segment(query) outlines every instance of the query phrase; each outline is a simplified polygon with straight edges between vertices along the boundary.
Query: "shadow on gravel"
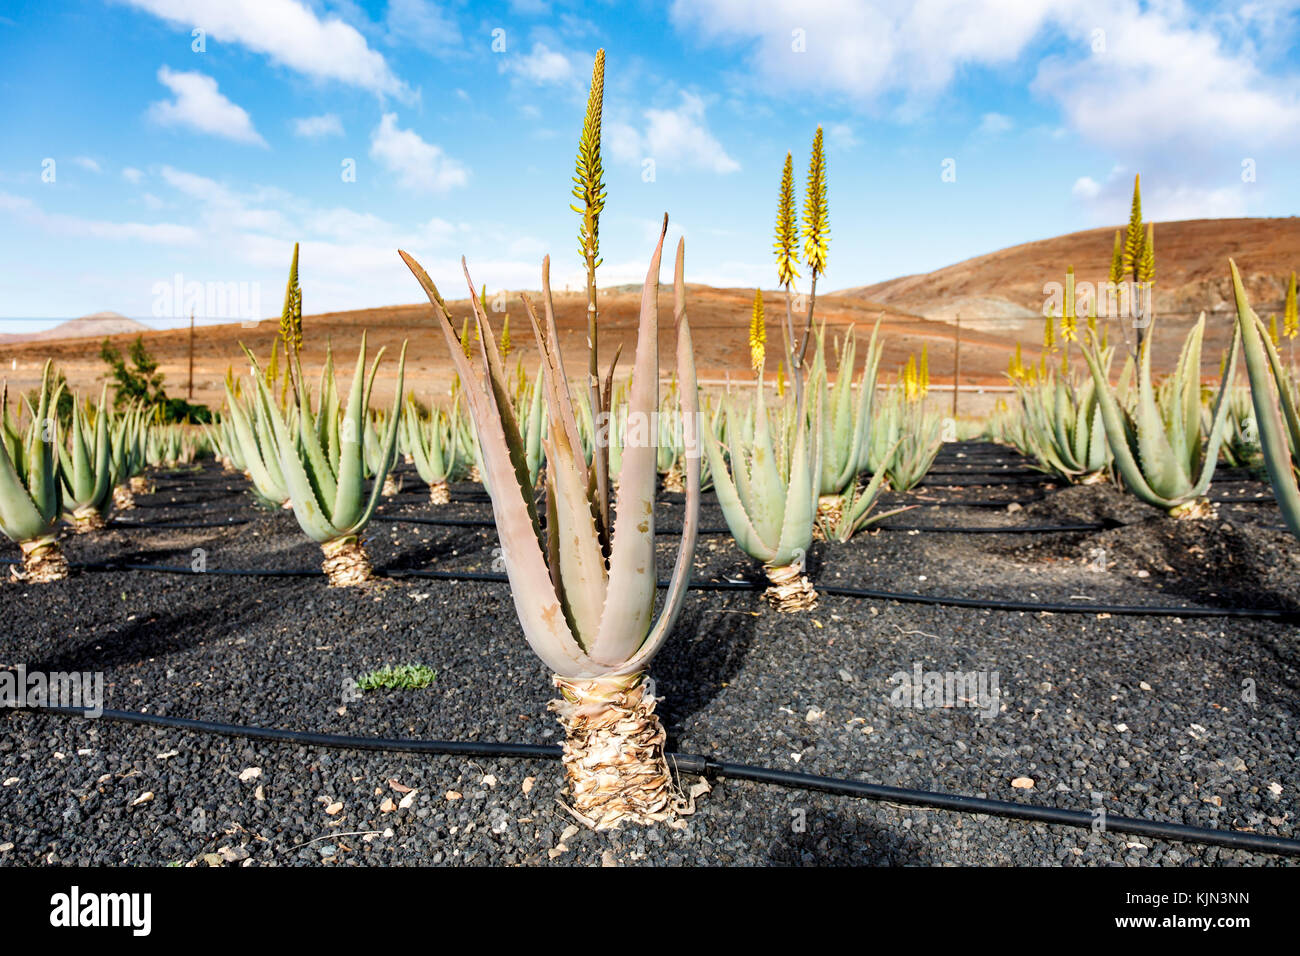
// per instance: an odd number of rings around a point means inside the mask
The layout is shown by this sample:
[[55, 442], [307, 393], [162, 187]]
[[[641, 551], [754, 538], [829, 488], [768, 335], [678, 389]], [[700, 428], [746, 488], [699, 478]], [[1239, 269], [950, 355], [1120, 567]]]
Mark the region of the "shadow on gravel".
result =
[[[107, 671], [120, 666], [139, 663], [189, 649], [205, 639], [216, 618], [232, 632], [237, 631], [242, 616], [227, 602], [219, 607], [193, 606], [183, 612], [131, 622], [120, 630], [87, 639], [57, 655], [27, 664], [28, 671]], [[261, 612], [251, 609], [250, 614], [255, 616]], [[269, 584], [264, 591], [275, 586]]]
[[883, 829], [849, 814], [833, 813], [811, 810], [803, 820], [804, 832], [794, 832], [794, 825], [798, 819], [792, 811], [790, 820], [778, 822], [789, 831], [771, 843], [767, 850], [767, 862], [776, 866], [921, 866], [934, 864], [928, 851], [902, 833]]
[[708, 707], [726, 684], [734, 680], [741, 670], [754, 638], [757, 621], [749, 609], [709, 607], [705, 601], [687, 603], [672, 634], [652, 663], [651, 672], [659, 686], [659, 693], [666, 697], [660, 714], [670, 738], [676, 737], [682, 730], [688, 718]]

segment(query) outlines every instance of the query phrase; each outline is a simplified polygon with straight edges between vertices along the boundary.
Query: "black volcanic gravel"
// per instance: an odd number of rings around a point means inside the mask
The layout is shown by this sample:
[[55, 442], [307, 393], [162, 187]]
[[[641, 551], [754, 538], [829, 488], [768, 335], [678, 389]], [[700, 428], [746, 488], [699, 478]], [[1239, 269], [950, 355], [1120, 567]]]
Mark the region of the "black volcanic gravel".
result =
[[[810, 615], [775, 615], [754, 591], [692, 593], [671, 640], [652, 666], [672, 749], [776, 768], [973, 795], [1294, 837], [1300, 746], [1297, 628], [1277, 621], [988, 611], [825, 596]], [[26, 712], [0, 711], [0, 864], [956, 864], [1171, 865], [1292, 863], [1274, 856], [880, 803], [720, 780], [681, 827], [580, 831], [557, 802], [563, 779], [558, 763], [322, 750]], [[83, 571], [53, 586], [0, 585], [0, 666], [104, 672], [107, 708], [342, 734], [557, 743], [548, 673], [525, 646], [505, 584], [400, 578], [363, 591], [328, 590], [321, 577], [188, 576], [124, 571]], [[1212, 490], [1217, 497], [1261, 496], [1261, 503], [1222, 504], [1215, 520], [1175, 523], [1108, 486], [1062, 487], [1003, 448], [949, 445], [923, 487], [890, 500], [922, 505], [887, 523], [951, 527], [1091, 523], [1103, 530], [1053, 534], [870, 533], [846, 545], [814, 545], [814, 580], [873, 589], [1040, 602], [1300, 608], [1300, 553], [1263, 487], [1234, 472]], [[157, 490], [122, 522], [248, 522], [228, 528], [119, 528], [66, 542], [70, 560], [190, 566], [200, 548], [209, 569], [318, 569], [320, 554], [289, 515], [253, 508], [243, 478], [205, 468], [157, 476]], [[377, 568], [494, 571], [496, 538], [491, 529], [380, 521], [370, 527], [369, 546]], [[1003, 708], [991, 720], [966, 707], [914, 709], [891, 706], [892, 674], [922, 670], [998, 672]], [[435, 510], [410, 474], [405, 493], [383, 505], [385, 517], [491, 518], [480, 487], [457, 485], [450, 505]], [[708, 535], [697, 552], [697, 580], [756, 580], [758, 570], [725, 535]], [[349, 695], [350, 682], [383, 664], [422, 663], [438, 672], [432, 688]], [[661, 527], [680, 525], [681, 496], [661, 497]], [[705, 494], [704, 527], [724, 526], [712, 494]], [[673, 538], [663, 537], [660, 569], [667, 576]]]

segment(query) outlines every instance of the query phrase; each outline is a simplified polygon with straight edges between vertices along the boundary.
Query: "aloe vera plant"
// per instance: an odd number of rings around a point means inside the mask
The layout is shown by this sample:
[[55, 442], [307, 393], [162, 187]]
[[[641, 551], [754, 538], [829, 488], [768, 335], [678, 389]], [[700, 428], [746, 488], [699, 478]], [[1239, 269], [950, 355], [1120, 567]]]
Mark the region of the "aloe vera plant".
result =
[[98, 406], [93, 407], [79, 402], [74, 402], [69, 443], [59, 445], [60, 468], [59, 473], [65, 515], [76, 533], [86, 533], [102, 529], [106, 524], [107, 515], [112, 506], [112, 468], [109, 423], [110, 414], [105, 385]]
[[[614, 531], [608, 547], [602, 543], [595, 520], [601, 493], [583, 453], [574, 403], [559, 348], [551, 297], [548, 258], [542, 266], [543, 325], [527, 296], [524, 300], [544, 364], [545, 397], [548, 415], [545, 532], [541, 528], [525, 458], [525, 447], [486, 314], [476, 308], [485, 376], [481, 381], [463, 355], [441, 295], [419, 262], [403, 252], [401, 256], [428, 296], [456, 366], [479, 437], [502, 554], [518, 616], [529, 645], [552, 671], [561, 698], [550, 705], [565, 729], [564, 760], [575, 812], [592, 827], [612, 827], [627, 819], [645, 823], [669, 819], [677, 805], [663, 749], [665, 737], [644, 670], [668, 637], [685, 597], [698, 529], [698, 457], [688, 457], [686, 514], [681, 542], [668, 593], [658, 618], [654, 619], [656, 584], [654, 524], [655, 458], [654, 437], [623, 447]], [[662, 232], [643, 287], [629, 414], [647, 423], [658, 406], [657, 294]], [[696, 442], [697, 387], [685, 298], [684, 243], [678, 245], [675, 275], [675, 318], [681, 405], [688, 443]]]
[[777, 420], [776, 434], [765, 402], [763, 376], [757, 378], [751, 415], [745, 415], [729, 403], [726, 410], [726, 449], [712, 428], [704, 429], [704, 446], [713, 476], [715, 493], [734, 540], [743, 551], [761, 562], [770, 584], [764, 596], [779, 611], [809, 610], [816, 604], [817, 592], [804, 573], [808, 550], [812, 542], [821, 470], [821, 430], [797, 406], [788, 406]]
[[233, 383], [228, 381], [226, 387], [227, 404], [224, 418], [229, 420], [238, 456], [251, 483], [256, 500], [268, 508], [292, 508], [292, 503], [288, 485], [279, 463], [270, 420], [261, 410], [260, 403], [255, 398], [247, 401], [236, 396]]
[[[386, 448], [382, 443], [383, 424], [381, 415], [377, 413], [364, 413], [365, 424], [363, 431], [363, 456], [366, 479], [381, 480], [382, 496], [387, 497], [395, 497], [401, 490], [400, 478], [391, 470], [396, 466], [397, 454], [397, 442], [390, 448]], [[401, 429], [397, 431], [400, 442]]]
[[[1077, 385], [1065, 371], [1058, 375], [1050, 369], [1046, 380], [1029, 381], [1024, 379], [1015, 382], [1024, 424], [1024, 450], [1036, 460], [1040, 468], [1073, 482], [1086, 484], [1104, 480], [1112, 457], [1107, 440], [1095, 383], [1091, 376]], [[1105, 349], [1101, 352], [1102, 370], [1108, 374], [1113, 350]]]
[[459, 409], [458, 401], [450, 416], [435, 408], [428, 422], [423, 421], [413, 403], [408, 402], [403, 410], [402, 425], [406, 435], [406, 445], [412, 456], [418, 475], [429, 487], [431, 505], [444, 505], [450, 502], [449, 483], [458, 467], [457, 444], [453, 426]]
[[1124, 486], [1144, 502], [1180, 518], [1208, 517], [1213, 511], [1204, 497], [1213, 477], [1225, 428], [1238, 350], [1242, 336], [1241, 328], [1235, 328], [1213, 410], [1208, 435], [1202, 434], [1200, 365], [1206, 315], [1202, 314], [1184, 342], [1174, 374], [1159, 391], [1163, 401], [1158, 401], [1151, 371], [1151, 330], [1143, 337], [1138, 351], [1137, 386], [1131, 410], [1119, 399], [1108, 380], [1105, 359], [1095, 332], [1090, 332], [1082, 351], [1091, 371], [1109, 445]]
[[0, 531], [20, 546], [23, 563], [21, 571], [13, 569], [14, 577], [36, 583], [46, 583], [67, 577], [68, 565], [60, 549], [55, 530], [62, 509], [58, 452], [60, 437], [55, 413], [61, 389], [52, 383], [52, 362], [46, 361], [36, 408], [28, 403], [29, 421], [22, 429], [10, 414], [7, 385], [0, 401]]
[[146, 465], [146, 448], [148, 429], [144, 411], [139, 405], [128, 409], [118, 417], [112, 428], [110, 456], [112, 469], [113, 505], [116, 510], [130, 510], [135, 508], [135, 493], [140, 484], [133, 484], [137, 478], [142, 478]]
[[[881, 487], [881, 482], [868, 483], [865, 489], [860, 487], [859, 476], [868, 466], [872, 409], [881, 351], [877, 338], [879, 326], [878, 321], [871, 337], [861, 375], [857, 383], [858, 395], [853, 395], [856, 345], [853, 327], [847, 330], [842, 341], [837, 343], [838, 373], [834, 386], [830, 384], [825, 352], [825, 323], [819, 328], [808, 387], [819, 399], [822, 458], [819, 479], [818, 526], [837, 540], [846, 541], [852, 534], [885, 515], [867, 518]], [[845, 520], [845, 507], [854, 512]]]
[[1300, 410], [1295, 386], [1262, 322], [1250, 306], [1235, 261], [1229, 260], [1237, 313], [1237, 335], [1242, 341], [1262, 457], [1277, 501], [1288, 528], [1300, 538], [1300, 487], [1297, 483], [1297, 467], [1300, 463]]
[[[252, 366], [259, 412], [269, 424], [268, 456], [275, 459], [284, 478], [296, 519], [304, 532], [320, 545], [325, 556], [323, 567], [331, 586], [358, 586], [373, 579], [373, 570], [361, 538], [378, 505], [386, 470], [393, 462], [405, 368], [406, 343], [399, 359], [393, 408], [387, 418], [378, 461], [384, 467], [375, 474], [369, 494], [365, 488], [364, 434], [366, 412], [384, 349], [380, 350], [366, 376], [366, 338], [364, 333], [343, 420], [329, 423], [322, 430], [299, 371], [294, 406], [284, 410], [278, 405], [251, 351], [245, 350]], [[337, 441], [322, 441], [322, 431], [330, 435], [337, 426]], [[332, 405], [322, 398], [323, 413], [328, 414]], [[331, 368], [328, 392], [335, 392]]]

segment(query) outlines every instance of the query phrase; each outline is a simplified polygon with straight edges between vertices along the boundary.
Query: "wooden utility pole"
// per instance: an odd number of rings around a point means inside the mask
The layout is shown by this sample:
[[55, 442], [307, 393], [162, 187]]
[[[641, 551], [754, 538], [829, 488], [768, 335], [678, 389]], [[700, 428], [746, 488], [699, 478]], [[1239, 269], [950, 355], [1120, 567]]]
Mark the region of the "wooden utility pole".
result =
[[189, 365], [187, 396], [187, 400], [192, 402], [193, 398], [194, 362], [194, 349], [195, 319], [194, 312], [192, 309], [188, 343]]
[[961, 362], [960, 356], [961, 340], [961, 323], [959, 312], [955, 317], [954, 358], [953, 390], [952, 403], [952, 416], [955, 422], [958, 412], [958, 396], [960, 380]]

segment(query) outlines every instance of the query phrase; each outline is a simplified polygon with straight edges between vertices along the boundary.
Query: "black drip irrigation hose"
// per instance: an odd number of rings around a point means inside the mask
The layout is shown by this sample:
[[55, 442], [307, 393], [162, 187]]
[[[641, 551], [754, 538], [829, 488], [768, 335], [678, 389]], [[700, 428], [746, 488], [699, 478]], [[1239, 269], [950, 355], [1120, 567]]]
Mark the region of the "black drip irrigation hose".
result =
[[[1067, 614], [1103, 614], [1144, 617], [1261, 619], [1300, 624], [1300, 610], [1281, 608], [1226, 608], [1142, 605], [1040, 603], [877, 590], [818, 583], [815, 589], [826, 595], [924, 605], [1013, 612]], [[85, 571], [123, 571], [171, 574], [183, 576], [268, 577], [324, 577], [324, 571], [317, 569], [270, 569], [208, 568], [198, 572], [191, 567], [113, 562], [70, 562], [70, 569]], [[509, 583], [506, 573], [426, 570], [391, 568], [384, 570], [376, 569], [376, 576], [393, 580], [420, 579], [488, 583]], [[715, 592], [731, 591], [748, 592], [766, 589], [766, 581], [692, 581], [687, 588], [692, 591]], [[0, 565], [18, 565], [17, 559], [0, 559]], [[662, 579], [657, 582], [658, 589], [667, 589], [671, 582]]]
[[[676, 771], [712, 778], [731, 779], [940, 810], [987, 815], [1091, 830], [1098, 823], [1095, 813], [956, 794], [889, 786], [728, 762], [706, 756], [670, 753], [665, 757]], [[34, 712], [110, 720], [191, 732], [312, 747], [434, 755], [519, 758], [558, 760], [563, 755], [560, 746], [488, 741], [449, 741], [351, 736], [257, 727], [104, 708], [97, 718], [86, 708], [41, 707], [24, 709]], [[1289, 856], [1300, 856], [1300, 840], [1253, 832], [1220, 830], [1175, 823], [1107, 814], [1103, 820], [1104, 831]]]

